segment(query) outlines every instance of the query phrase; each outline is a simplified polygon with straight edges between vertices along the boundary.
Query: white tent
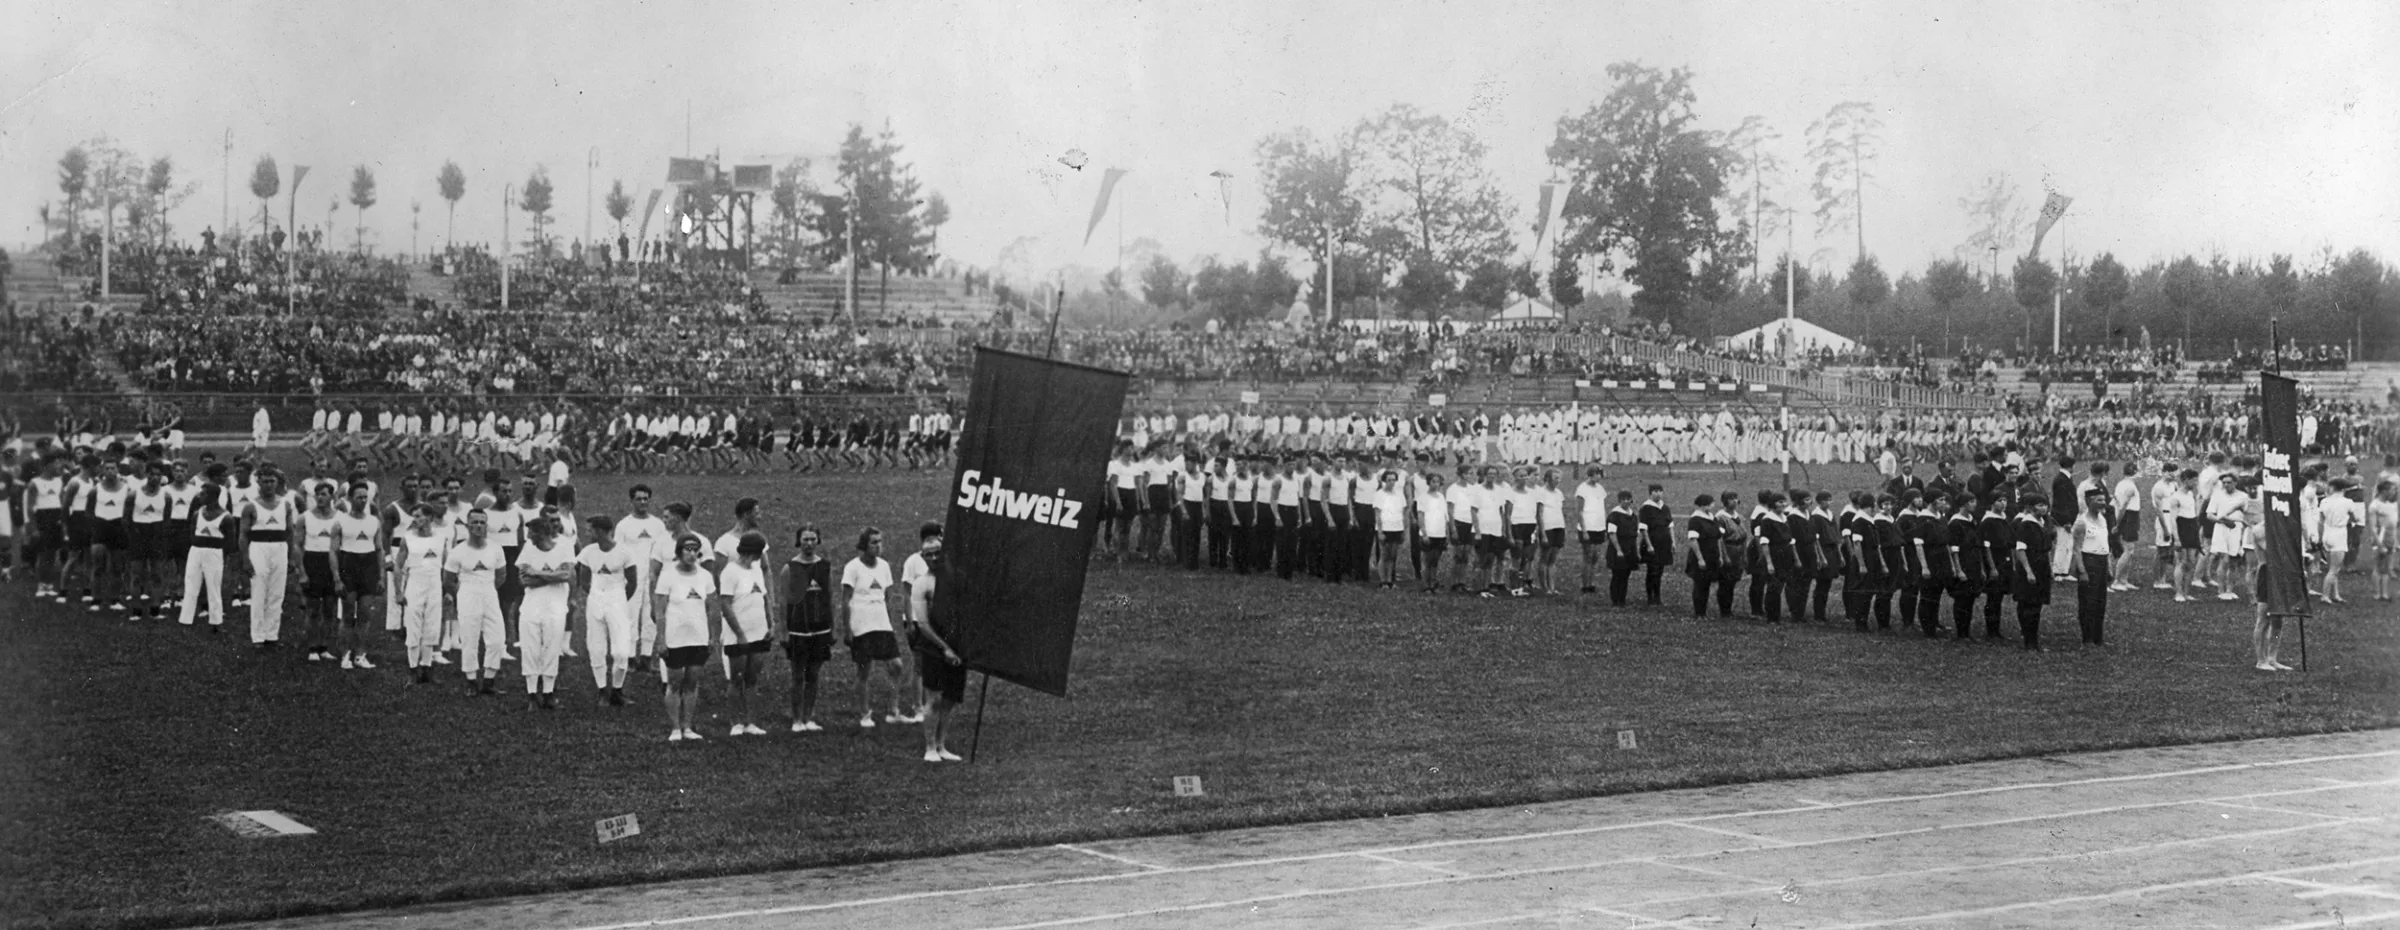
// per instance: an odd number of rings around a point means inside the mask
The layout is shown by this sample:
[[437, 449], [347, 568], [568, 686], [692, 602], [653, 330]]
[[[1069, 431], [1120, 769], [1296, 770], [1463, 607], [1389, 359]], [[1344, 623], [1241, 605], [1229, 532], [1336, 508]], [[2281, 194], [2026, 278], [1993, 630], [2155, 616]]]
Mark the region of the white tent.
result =
[[1521, 297], [1518, 301], [1508, 306], [1491, 319], [1495, 322], [1505, 324], [1522, 324], [1559, 321], [1561, 317], [1553, 307], [1544, 301], [1531, 297]]
[[1778, 318], [1766, 324], [1728, 337], [1721, 343], [1728, 349], [1756, 351], [1765, 354], [1778, 354], [1786, 348], [1787, 339], [1791, 350], [1805, 352], [1823, 349], [1838, 352], [1850, 351], [1858, 347], [1856, 341], [1802, 319]]

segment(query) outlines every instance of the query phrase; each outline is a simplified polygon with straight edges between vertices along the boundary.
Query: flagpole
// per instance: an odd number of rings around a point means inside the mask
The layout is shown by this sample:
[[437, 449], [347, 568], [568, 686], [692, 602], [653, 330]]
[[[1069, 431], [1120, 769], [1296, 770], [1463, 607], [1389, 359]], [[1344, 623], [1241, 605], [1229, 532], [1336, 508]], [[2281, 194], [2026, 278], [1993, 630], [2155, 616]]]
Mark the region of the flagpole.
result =
[[2062, 207], [2058, 222], [2058, 250], [2059, 258], [2058, 281], [2054, 289], [2052, 353], [2055, 357], [2061, 350], [2061, 330], [2063, 294], [2067, 282], [2066, 265], [2064, 254], [2063, 216], [2065, 211]]

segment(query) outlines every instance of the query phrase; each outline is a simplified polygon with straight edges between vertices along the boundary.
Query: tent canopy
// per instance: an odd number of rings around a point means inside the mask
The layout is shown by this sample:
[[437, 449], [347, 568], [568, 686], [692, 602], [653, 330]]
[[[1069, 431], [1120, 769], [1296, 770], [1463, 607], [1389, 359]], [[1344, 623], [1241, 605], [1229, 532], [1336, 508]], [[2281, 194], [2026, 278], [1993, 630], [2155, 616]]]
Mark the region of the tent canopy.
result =
[[1520, 297], [1517, 301], [1509, 305], [1492, 318], [1496, 321], [1516, 322], [1556, 321], [1560, 319], [1560, 315], [1550, 304], [1537, 298], [1529, 297]]
[[1788, 343], [1791, 350], [1805, 352], [1824, 350], [1843, 352], [1854, 350], [1859, 345], [1856, 341], [1803, 319], [1793, 318], [1779, 318], [1762, 325], [1726, 338], [1722, 343], [1728, 349], [1756, 351], [1765, 354], [1779, 354]]

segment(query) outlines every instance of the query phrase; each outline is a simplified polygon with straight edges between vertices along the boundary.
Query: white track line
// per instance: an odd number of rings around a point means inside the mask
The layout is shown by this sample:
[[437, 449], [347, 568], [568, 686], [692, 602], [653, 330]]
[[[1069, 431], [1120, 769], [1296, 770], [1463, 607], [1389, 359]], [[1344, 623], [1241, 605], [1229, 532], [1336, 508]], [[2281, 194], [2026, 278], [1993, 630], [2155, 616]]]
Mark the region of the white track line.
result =
[[1054, 847], [1141, 868], [1152, 872], [1166, 871], [1166, 867], [1136, 860], [1126, 857], [1072, 844], [1060, 843]]
[[[1454, 879], [1432, 879], [1335, 889], [1306, 890], [1245, 898], [1040, 921], [983, 928], [987, 930], [1031, 930], [1179, 914], [1296, 900], [1588, 871], [1620, 865], [1650, 862], [1643, 859], [1623, 859], [1480, 874]], [[1953, 872], [1978, 871], [2012, 866], [2081, 859], [2092, 856], [2252, 838], [2336, 826], [2326, 823], [2173, 841], [2117, 849], [2062, 854], [1814, 881], [1812, 887], [1854, 884], [1896, 878], [1908, 878]], [[1852, 926], [1867, 927], [1911, 923], [1953, 916], [1965, 916], [2083, 900], [2077, 897], [2017, 903], [1982, 910], [1939, 915], [1920, 915]], [[1779, 891], [1782, 886], [1762, 884], [1754, 887], [1632, 902], [1638, 906], [1676, 904]], [[2083, 897], [2099, 899], [2146, 891], [2261, 877], [2268, 873], [2250, 873], [2133, 889]], [[2381, 859], [2301, 867], [2283, 871], [2344, 867], [2400, 860], [2400, 855]]]
[[[1805, 806], [1514, 834], [1266, 858], [1191, 866], [1145, 867], [1144, 871], [906, 893], [833, 902], [730, 911], [580, 927], [572, 930], [630, 930], [883, 905], [1003, 891], [1014, 891], [1115, 881], [1131, 877], [1193, 873], [1325, 860], [1366, 853], [1391, 854], [1431, 849], [1539, 840], [1660, 826], [1687, 826], [1693, 821], [1796, 813], [2034, 789], [2171, 778], [2191, 775], [2400, 756], [2400, 749], [2214, 766], [2141, 774], [2013, 784], [1918, 795], [1905, 795], [1830, 803], [1812, 802]], [[2131, 805], [2049, 815], [2059, 817], [2166, 806], [2206, 800], [2231, 800], [2363, 786], [2352, 781], [2319, 788]], [[1783, 849], [1980, 826], [1999, 825], [2043, 818], [2029, 817], [1982, 823], [1955, 824], [1890, 833], [1793, 843]]]
[[2219, 885], [2237, 881], [2270, 879], [2284, 872], [2387, 862], [2400, 860], [2399, 856], [2327, 866], [2311, 866], [2280, 870], [2267, 870], [2241, 874], [2150, 885], [2100, 893], [1929, 914], [1924, 914], [1878, 921], [1828, 926], [1818, 930], [1860, 930], [1897, 925], [1916, 925], [1939, 921], [1972, 918], [2023, 910], [2069, 904], [2090, 903], [2157, 892]]
[[2343, 928], [2400, 919], [2400, 909], [2362, 916], [2337, 916], [2313, 921], [2280, 925], [2265, 930], [2324, 930], [2324, 928]]
[[1383, 863], [1421, 869], [1452, 878], [1467, 877], [1468, 873], [1442, 867], [1434, 863], [1404, 860], [1374, 853], [1358, 853], [1357, 857]]
[[2315, 817], [2336, 820], [2354, 819], [2337, 815], [2269, 807], [2260, 805], [2236, 803], [2220, 800], [2206, 800], [2199, 803], [2230, 808], [2287, 815]]
[[1792, 841], [1756, 834], [1684, 822], [1673, 825], [1688, 829], [1753, 841], [1764, 848], [1779, 848], [1794, 845]]
[[2310, 890], [2296, 893], [2295, 898], [2310, 899], [2341, 895], [2372, 897], [2388, 900], [2400, 901], [2400, 895], [2376, 886], [2341, 886], [2281, 876], [2271, 876], [2267, 880], [2303, 887]]

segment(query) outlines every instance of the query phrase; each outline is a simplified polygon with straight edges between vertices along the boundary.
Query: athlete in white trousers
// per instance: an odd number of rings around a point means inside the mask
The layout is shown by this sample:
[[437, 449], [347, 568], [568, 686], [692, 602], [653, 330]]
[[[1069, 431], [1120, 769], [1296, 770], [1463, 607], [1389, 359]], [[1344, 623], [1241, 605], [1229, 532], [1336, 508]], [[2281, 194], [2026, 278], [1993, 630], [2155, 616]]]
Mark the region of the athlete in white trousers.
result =
[[503, 550], [488, 541], [488, 515], [478, 508], [467, 515], [468, 537], [465, 543], [452, 547], [445, 559], [445, 576], [456, 586], [456, 633], [460, 641], [460, 669], [468, 675], [471, 689], [486, 694], [495, 693], [495, 681], [505, 653], [505, 628], [497, 588], [498, 578], [507, 565]]
[[258, 475], [258, 497], [245, 506], [242, 538], [247, 541], [246, 551], [252, 574], [249, 606], [252, 643], [263, 650], [278, 645], [285, 595], [289, 585], [289, 569], [297, 543], [293, 529], [297, 509], [283, 492], [281, 474], [271, 471]]
[[201, 490], [192, 527], [192, 543], [185, 562], [183, 593], [179, 608], [179, 623], [188, 627], [194, 624], [201, 597], [205, 594], [212, 632], [221, 633], [225, 619], [224, 576], [224, 556], [233, 521], [220, 504], [220, 493], [212, 486]]
[[628, 580], [637, 569], [629, 547], [616, 543], [614, 519], [601, 514], [587, 520], [594, 542], [583, 547], [577, 557], [585, 623], [586, 647], [596, 686], [605, 690], [610, 705], [623, 706], [623, 689], [631, 656], [635, 653], [633, 624], [627, 594]]
[[430, 670], [440, 656], [443, 630], [443, 572], [450, 540], [439, 531], [439, 510], [431, 504], [420, 504], [413, 514], [410, 530], [393, 538], [395, 574], [396, 615], [401, 618], [409, 667], [415, 669], [418, 683], [430, 681]]
[[520, 606], [519, 629], [523, 650], [521, 665], [529, 700], [546, 709], [555, 708], [554, 690], [562, 653], [567, 645], [566, 623], [575, 564], [574, 554], [558, 543], [551, 521], [546, 517], [537, 517], [524, 524], [529, 544], [518, 553], [516, 567], [527, 593]]

